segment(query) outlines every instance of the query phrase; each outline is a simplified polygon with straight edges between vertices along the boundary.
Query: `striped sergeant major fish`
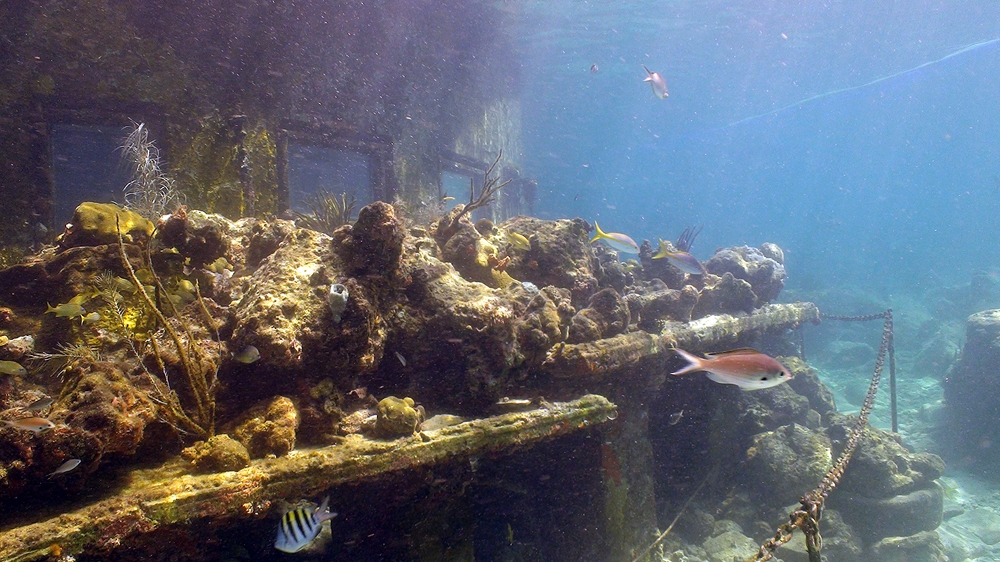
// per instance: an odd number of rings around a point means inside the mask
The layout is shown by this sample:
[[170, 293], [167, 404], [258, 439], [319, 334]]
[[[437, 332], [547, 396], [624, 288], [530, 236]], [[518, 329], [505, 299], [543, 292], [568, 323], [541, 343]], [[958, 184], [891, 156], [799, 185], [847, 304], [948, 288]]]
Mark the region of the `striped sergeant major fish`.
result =
[[303, 549], [316, 539], [322, 529], [323, 523], [337, 516], [336, 512], [329, 512], [329, 497], [327, 496], [318, 508], [308, 508], [302, 507], [290, 510], [284, 514], [279, 525], [277, 536], [275, 542], [275, 549], [288, 553], [294, 553]]

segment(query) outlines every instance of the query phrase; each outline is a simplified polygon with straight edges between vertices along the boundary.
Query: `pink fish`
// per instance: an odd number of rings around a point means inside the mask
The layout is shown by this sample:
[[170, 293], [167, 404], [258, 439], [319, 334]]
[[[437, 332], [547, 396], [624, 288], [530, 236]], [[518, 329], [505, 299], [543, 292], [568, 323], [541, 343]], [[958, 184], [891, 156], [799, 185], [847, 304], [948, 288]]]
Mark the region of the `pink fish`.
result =
[[57, 425], [44, 418], [20, 418], [22, 419], [12, 421], [4, 420], [4, 423], [15, 429], [19, 429], [23, 431], [29, 431], [37, 434], [51, 429]]
[[709, 355], [706, 360], [680, 349], [673, 350], [688, 362], [687, 366], [671, 374], [679, 375], [697, 371], [705, 371], [711, 380], [724, 384], [732, 384], [747, 390], [754, 390], [770, 388], [791, 380], [793, 376], [784, 365], [773, 358], [750, 348], [743, 348]]

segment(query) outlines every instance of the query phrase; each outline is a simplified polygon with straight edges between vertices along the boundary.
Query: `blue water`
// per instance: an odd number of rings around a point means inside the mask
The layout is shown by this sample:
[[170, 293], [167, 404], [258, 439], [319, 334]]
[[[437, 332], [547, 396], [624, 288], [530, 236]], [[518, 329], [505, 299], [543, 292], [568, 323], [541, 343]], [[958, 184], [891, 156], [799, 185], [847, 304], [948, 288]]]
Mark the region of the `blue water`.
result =
[[[582, 216], [639, 239], [674, 239], [688, 224], [706, 225], [693, 251], [703, 261], [718, 247], [774, 241], [786, 250], [790, 288], [857, 285], [887, 294], [967, 281], [973, 271], [998, 266], [994, 243], [1000, 233], [1000, 104], [1000, 2], [964, 2], [961, 9], [945, 2], [829, 1], [808, 0], [801, 2], [528, 2], [515, 14], [519, 27], [526, 165], [539, 179], [539, 214], [554, 217]], [[661, 101], [644, 82], [642, 63], [665, 76], [671, 96]]]

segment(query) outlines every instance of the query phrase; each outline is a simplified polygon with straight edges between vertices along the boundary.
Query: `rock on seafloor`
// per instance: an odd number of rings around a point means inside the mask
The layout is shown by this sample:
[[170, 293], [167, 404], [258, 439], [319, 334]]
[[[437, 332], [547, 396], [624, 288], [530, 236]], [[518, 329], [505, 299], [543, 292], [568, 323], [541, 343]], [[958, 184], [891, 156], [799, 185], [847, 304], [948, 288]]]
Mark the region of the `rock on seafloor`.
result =
[[287, 397], [279, 396], [267, 403], [256, 406], [244, 416], [244, 421], [239, 422], [231, 433], [247, 450], [251, 458], [262, 458], [270, 455], [277, 456], [285, 455], [295, 448], [296, 436], [300, 420], [298, 411], [293, 402]]
[[969, 316], [966, 322], [966, 342], [958, 361], [952, 365], [942, 383], [945, 400], [944, 414], [949, 437], [947, 444], [949, 454], [966, 462], [970, 461], [992, 472], [1000, 461], [1000, 416], [996, 416], [996, 405], [1000, 400], [1000, 309], [981, 311]]
[[[714, 254], [705, 264], [705, 269], [710, 273], [721, 276], [727, 273], [732, 274], [735, 278], [748, 282], [756, 298], [755, 306], [761, 306], [775, 299], [783, 288], [786, 274], [783, 262], [783, 252], [775, 245], [770, 243], [764, 246], [764, 250], [745, 246], [721, 249]], [[781, 262], [774, 258], [781, 258]]]
[[390, 439], [412, 435], [425, 417], [422, 408], [415, 407], [413, 399], [408, 397], [401, 399], [390, 395], [380, 401], [377, 408], [377, 417], [374, 429], [377, 436]]
[[223, 434], [214, 436], [205, 441], [198, 442], [193, 445], [182, 450], [181, 457], [193, 464], [194, 472], [199, 473], [231, 471], [239, 470], [250, 465], [250, 456], [245, 446], [227, 435]]

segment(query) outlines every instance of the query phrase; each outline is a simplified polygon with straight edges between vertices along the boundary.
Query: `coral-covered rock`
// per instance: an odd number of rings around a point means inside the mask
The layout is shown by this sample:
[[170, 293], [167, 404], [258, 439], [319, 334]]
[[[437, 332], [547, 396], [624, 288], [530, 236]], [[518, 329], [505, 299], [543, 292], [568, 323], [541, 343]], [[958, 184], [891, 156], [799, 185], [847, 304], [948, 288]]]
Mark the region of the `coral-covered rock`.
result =
[[592, 261], [594, 268], [594, 273], [601, 287], [611, 287], [621, 293], [625, 291], [626, 286], [632, 283], [634, 277], [626, 271], [618, 253], [605, 245], [600, 244], [592, 246], [596, 259]]
[[441, 250], [442, 259], [452, 264], [465, 279], [490, 284], [492, 277], [489, 256], [493, 255], [496, 259], [500, 258], [498, 248], [478, 231], [465, 215], [459, 217], [462, 207], [457, 206], [433, 225], [433, 235]]
[[278, 396], [269, 402], [253, 408], [235, 428], [231, 433], [238, 441], [244, 445], [252, 458], [262, 458], [268, 455], [282, 456], [294, 449], [300, 419], [298, 411], [293, 402], [288, 397]]
[[78, 428], [91, 433], [101, 441], [103, 454], [116, 453], [126, 455], [134, 453], [141, 443], [145, 427], [155, 419], [157, 409], [154, 402], [123, 373], [120, 365], [109, 363], [86, 363], [78, 366], [79, 374], [71, 373], [65, 376], [79, 376], [79, 381], [73, 391], [59, 401], [53, 408], [57, 412], [65, 408], [65, 424], [71, 428]]
[[[853, 456], [848, 469], [843, 477], [837, 490], [830, 498], [829, 505], [840, 510], [844, 517], [868, 544], [889, 536], [905, 536], [936, 528], [942, 519], [943, 505], [943, 490], [936, 481], [944, 472], [945, 464], [938, 456], [928, 453], [912, 453], [902, 446], [899, 437], [884, 431], [868, 427]], [[831, 413], [832, 423], [827, 433], [840, 443], [844, 443], [854, 419]]]
[[[413, 283], [420, 286], [408, 288], [409, 304], [402, 312], [388, 316], [399, 352], [406, 360], [408, 366], [403, 366], [395, 357], [383, 363], [378, 375], [391, 379], [400, 388], [430, 407], [475, 411], [497, 401], [504, 393], [514, 368], [525, 360], [517, 348], [516, 322], [527, 306], [527, 300], [512, 299], [511, 295], [522, 294], [521, 289], [504, 291], [466, 280], [451, 266], [438, 261], [429, 254], [417, 253], [405, 266], [413, 271]], [[400, 384], [401, 375], [407, 377], [408, 386]]]
[[692, 320], [715, 314], [732, 314], [740, 312], [748, 313], [752, 311], [757, 300], [750, 283], [742, 279], [735, 278], [733, 274], [726, 272], [721, 277], [711, 276], [704, 280], [705, 286], [700, 290], [698, 301], [691, 313]]
[[572, 290], [574, 306], [581, 308], [599, 287], [592, 260], [594, 254], [589, 239], [590, 225], [581, 219], [547, 221], [530, 217], [518, 216], [503, 222], [500, 228], [521, 234], [530, 240], [530, 250], [515, 253], [506, 271], [516, 279], [532, 282], [540, 287], [549, 285]]
[[224, 217], [195, 210], [190, 212], [182, 205], [172, 214], [165, 217], [159, 225], [158, 236], [165, 246], [176, 248], [180, 254], [189, 260], [188, 265], [192, 267], [202, 267], [227, 254], [229, 250], [229, 236], [232, 223]]
[[339, 426], [339, 433], [346, 435], [364, 433], [374, 433], [378, 417], [378, 410], [375, 408], [363, 408], [350, 413], [343, 418]]
[[744, 560], [753, 557], [759, 548], [755, 540], [743, 534], [742, 529], [736, 524], [730, 521], [728, 526], [719, 525], [723, 522], [716, 521], [716, 530], [721, 531], [705, 541], [704, 546], [709, 562], [730, 562], [734, 560]]
[[870, 547], [870, 562], [947, 562], [955, 559], [949, 558], [937, 532], [932, 530], [928, 530], [907, 536], [890, 536], [879, 541]]
[[814, 431], [798, 424], [791, 424], [756, 436], [751, 447], [747, 451], [747, 474], [751, 476], [754, 494], [776, 504], [790, 504], [796, 502], [804, 491], [814, 488], [832, 466], [833, 461], [830, 441], [821, 431]]
[[338, 246], [338, 250], [346, 265], [346, 271], [352, 276], [375, 275], [393, 277], [400, 267], [404, 240], [406, 233], [403, 222], [396, 214], [393, 206], [383, 202], [375, 202], [362, 208], [353, 227], [343, 227], [337, 231], [336, 241], [343, 240]]
[[594, 294], [590, 299], [588, 306], [573, 316], [569, 329], [567, 341], [571, 343], [577, 343], [610, 337], [625, 332], [628, 328], [630, 316], [628, 306], [626, 302], [614, 288], [606, 288]]
[[780, 362], [788, 368], [794, 377], [787, 384], [792, 390], [808, 399], [810, 408], [824, 416], [831, 412], [835, 412], [836, 408], [833, 393], [822, 382], [814, 370], [800, 358], [792, 356], [788, 357], [778, 357]]
[[632, 286], [625, 296], [632, 318], [638, 318], [637, 324], [640, 329], [654, 333], [659, 332], [666, 321], [678, 321], [685, 322], [690, 320], [692, 312], [698, 302], [699, 296], [698, 290], [688, 284], [681, 289], [670, 289], [661, 281], [655, 279], [651, 282]]
[[950, 454], [958, 458], [968, 459], [992, 470], [1000, 461], [1000, 447], [997, 440], [1000, 435], [1000, 416], [996, 416], [996, 406], [1000, 401], [1000, 309], [983, 311], [969, 316], [966, 322], [966, 342], [960, 358], [950, 369], [942, 384], [945, 398], [945, 420], [948, 430], [947, 446]]
[[[48, 482], [45, 477], [68, 459], [81, 459], [83, 467], [67, 475], [62, 481], [79, 483], [97, 468], [101, 460], [116, 456], [122, 457], [134, 454], [142, 443], [146, 428], [157, 416], [157, 405], [125, 375], [118, 364], [106, 362], [82, 362], [63, 375], [67, 380], [75, 381], [72, 390], [56, 402], [45, 415], [56, 427], [39, 435], [6, 426], [0, 427], [0, 435], [5, 445], [0, 452], [0, 493], [10, 498], [28, 489]], [[8, 420], [25, 417], [24, 410], [9, 410], [3, 417]]]
[[242, 282], [244, 286], [242, 299], [235, 306], [234, 349], [254, 345], [259, 349], [262, 364], [285, 368], [298, 368], [302, 366], [305, 348], [307, 353], [321, 344], [324, 329], [330, 314], [327, 299], [332, 273], [323, 264], [329, 260], [330, 238], [323, 234], [301, 228], [284, 239], [278, 249], [262, 262], [259, 268]]
[[786, 383], [772, 388], [759, 391], [737, 393], [732, 410], [741, 432], [747, 435], [752, 435], [764, 431], [775, 430], [782, 426], [794, 424], [810, 425], [808, 421], [809, 403], [807, 398], [799, 394]]
[[[945, 467], [944, 461], [938, 456], [930, 453], [916, 453], [908, 451], [902, 444], [899, 436], [876, 428], [868, 427], [851, 460], [850, 468], [840, 482], [839, 490], [863, 495], [868, 497], [885, 498], [926, 487], [943, 474]], [[855, 420], [844, 415], [831, 414], [831, 425], [827, 434], [843, 444]]]
[[131, 242], [137, 236], [148, 238], [153, 234], [154, 224], [137, 213], [124, 209], [113, 203], [104, 203], [84, 202], [77, 207], [72, 218], [65, 231], [58, 241], [61, 248], [67, 248], [79, 246], [92, 246], [118, 243], [119, 231], [125, 240]]
[[513, 291], [523, 291], [526, 297], [530, 299], [524, 312], [515, 322], [516, 326], [517, 340], [528, 364], [538, 364], [543, 360], [547, 351], [555, 344], [563, 341], [574, 311], [571, 304], [570, 290], [553, 287], [546, 287], [540, 290], [533, 286], [533, 291], [527, 290], [524, 285], [519, 284]]
[[287, 237], [298, 230], [293, 221], [287, 220], [266, 220], [256, 219], [249, 227], [249, 232], [243, 244], [245, 265], [249, 269], [256, 269], [264, 259], [273, 254]]
[[424, 416], [422, 408], [415, 407], [413, 399], [408, 397], [401, 399], [390, 396], [379, 401], [377, 409], [377, 419], [375, 425], [376, 435], [383, 438], [390, 439], [412, 435], [423, 420]]
[[[0, 299], [7, 303], [14, 303], [22, 307], [41, 307], [43, 312], [47, 303], [54, 304], [65, 302], [77, 295], [91, 289], [95, 278], [107, 270], [118, 276], [127, 276], [120, 256], [117, 242], [108, 245], [72, 247], [58, 252], [51, 247], [21, 263], [0, 271]], [[125, 250], [131, 262], [137, 264], [142, 263], [142, 253], [137, 245], [125, 244]]]
[[223, 434], [211, 437], [208, 441], [201, 441], [183, 450], [180, 456], [191, 463], [195, 472], [212, 472], [235, 471], [249, 466], [250, 460], [249, 453], [244, 445], [227, 435]]
[[840, 492], [835, 493], [831, 498], [830, 505], [838, 508], [863, 541], [869, 544], [888, 537], [905, 537], [926, 531], [932, 531], [938, 527], [942, 520], [944, 494], [940, 485], [934, 482], [924, 488], [886, 498], [875, 498]]
[[769, 256], [779, 256], [783, 261], [783, 254], [776, 245], [770, 244], [766, 248], [767, 256], [762, 250], [745, 246], [720, 249], [704, 264], [706, 270], [710, 273], [721, 276], [730, 272], [734, 277], [749, 282], [756, 297], [755, 307], [759, 307], [770, 302], [776, 298], [784, 287], [784, 280], [786, 276], [784, 264]]

